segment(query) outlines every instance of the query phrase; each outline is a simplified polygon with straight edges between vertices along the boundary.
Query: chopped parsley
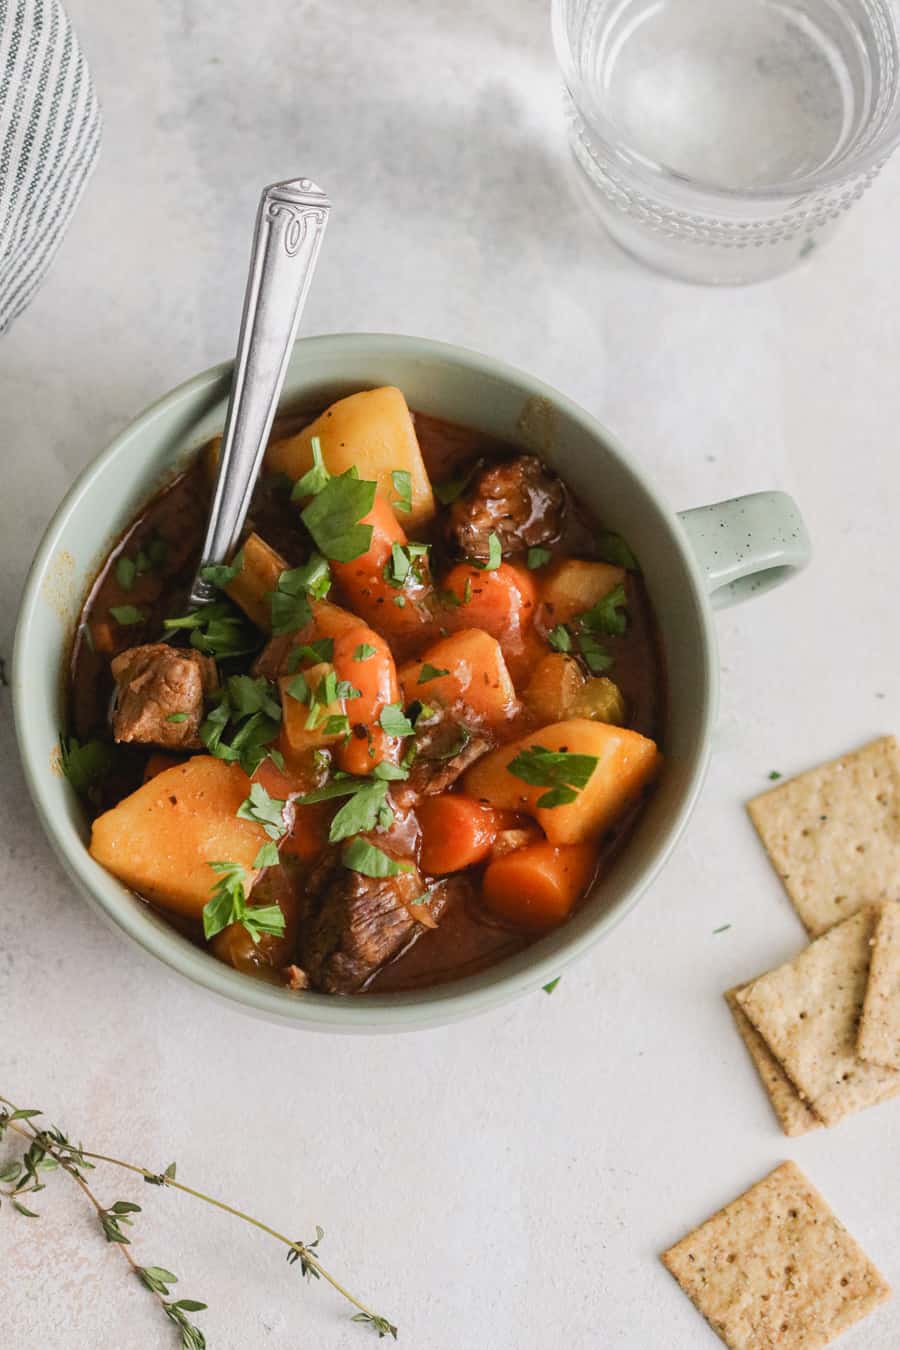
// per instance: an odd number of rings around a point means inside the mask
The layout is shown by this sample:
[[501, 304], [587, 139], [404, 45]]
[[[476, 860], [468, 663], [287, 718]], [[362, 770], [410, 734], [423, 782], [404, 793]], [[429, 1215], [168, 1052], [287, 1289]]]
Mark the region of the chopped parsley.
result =
[[398, 595], [393, 598], [393, 604], [399, 608], [404, 608], [406, 604], [406, 597], [402, 595]]
[[775, 781], [779, 780], [782, 776], [781, 772], [773, 770], [769, 772], [768, 777], [770, 781]]
[[395, 816], [388, 800], [388, 783], [385, 775], [377, 774], [377, 769], [384, 766], [378, 765], [374, 778], [337, 777], [323, 787], [304, 795], [297, 800], [301, 806], [343, 797], [349, 799], [336, 814], [331, 823], [329, 834], [330, 842], [334, 843], [356, 834], [377, 829], [389, 829]]
[[613, 659], [602, 643], [590, 632], [581, 632], [576, 635], [577, 648], [593, 674], [600, 674], [610, 669], [613, 664]]
[[169, 723], [180, 724], [188, 720], [188, 714], [185, 712], [175, 712], [168, 715], [166, 719]]
[[491, 532], [488, 537], [488, 558], [485, 562], [475, 559], [471, 560], [473, 565], [482, 571], [493, 571], [498, 569], [502, 560], [502, 547], [497, 533]]
[[[266, 757], [275, 757], [277, 752], [271, 749], [271, 743], [278, 735], [281, 717], [281, 708], [272, 685], [264, 678], [253, 679], [245, 674], [229, 677], [225, 685], [211, 696], [212, 707], [199, 730], [200, 739], [209, 753], [228, 762], [238, 762], [247, 774], [251, 775]], [[230, 741], [225, 739], [225, 732], [231, 729]]]
[[607, 531], [601, 531], [596, 538], [596, 544], [598, 556], [602, 561], [619, 566], [632, 571], [640, 571], [639, 566], [635, 557], [625, 540], [615, 532]]
[[374, 845], [361, 838], [356, 838], [345, 844], [340, 858], [344, 867], [370, 877], [379, 878], [396, 875], [413, 871], [413, 863], [395, 860]]
[[213, 564], [202, 567], [200, 572], [201, 578], [222, 591], [229, 584], [243, 571], [244, 563], [244, 554], [242, 548], [234, 557], [231, 564]]
[[531, 746], [517, 754], [507, 766], [509, 772], [532, 786], [546, 787], [550, 790], [538, 798], [536, 805], [540, 808], [550, 808], [570, 803], [576, 800], [579, 791], [585, 787], [598, 763], [597, 757], [564, 751], [552, 751], [540, 746]]
[[319, 437], [312, 437], [310, 442], [313, 461], [312, 465], [293, 486], [290, 493], [291, 500], [299, 500], [315, 496], [322, 491], [329, 481], [331, 476], [324, 463]]
[[361, 643], [355, 649], [353, 653], [353, 660], [358, 661], [363, 661], [368, 659], [376, 654], [376, 648], [370, 644], [366, 643]]
[[163, 626], [166, 631], [190, 630], [190, 643], [195, 649], [219, 659], [249, 654], [256, 651], [261, 643], [258, 631], [230, 601], [222, 599], [196, 609], [183, 616], [165, 619]]
[[253, 862], [253, 869], [258, 870], [277, 865], [279, 861], [279, 856], [277, 845], [270, 840], [261, 846]]
[[556, 977], [547, 984], [542, 987], [544, 992], [548, 994], [552, 994], [560, 982], [561, 977]]
[[386, 705], [381, 711], [379, 718], [379, 725], [389, 736], [404, 737], [412, 734], [414, 730], [414, 725], [404, 713], [403, 708], [400, 703]]
[[319, 553], [313, 553], [306, 563], [297, 568], [285, 570], [279, 575], [275, 591], [269, 594], [272, 619], [272, 633], [277, 636], [295, 632], [303, 628], [310, 622], [312, 615], [309, 598], [322, 599], [328, 594], [331, 586], [331, 575], [328, 563]]
[[622, 636], [627, 630], [627, 615], [625, 611], [626, 597], [624, 586], [620, 583], [588, 610], [579, 615], [577, 621], [580, 627], [589, 631], [614, 636]]
[[315, 664], [332, 661], [334, 652], [334, 638], [323, 638], [315, 640], [309, 644], [299, 644], [291, 650], [287, 663], [288, 673], [293, 673], [302, 661], [309, 661]]
[[256, 944], [262, 935], [282, 936], [285, 928], [285, 918], [279, 906], [248, 906], [246, 898], [246, 873], [243, 867], [232, 862], [210, 862], [210, 867], [221, 877], [213, 888], [211, 897], [204, 907], [203, 916], [204, 935], [208, 940], [233, 923], [241, 923]]
[[133, 605], [111, 606], [109, 612], [120, 626], [134, 626], [144, 623], [148, 615], [145, 611]]
[[391, 476], [393, 488], [397, 494], [397, 498], [392, 504], [394, 509], [408, 513], [412, 511], [412, 485], [410, 472], [402, 470], [393, 470]]
[[572, 639], [568, 629], [564, 625], [560, 624], [554, 627], [548, 634], [548, 642], [553, 649], [560, 652], [567, 652], [571, 651], [572, 645]]
[[81, 743], [77, 737], [59, 737], [61, 763], [63, 772], [74, 790], [80, 795], [84, 796], [104, 778], [112, 767], [115, 759], [115, 751], [111, 744], [98, 740], [91, 740]]
[[272, 797], [261, 783], [255, 782], [251, 784], [248, 797], [241, 803], [236, 813], [239, 818], [249, 820], [262, 826], [270, 839], [277, 842], [287, 833], [287, 826], [284, 819], [284, 809], [286, 802], [282, 799]]
[[442, 482], [433, 485], [433, 493], [443, 505], [449, 505], [458, 498], [469, 484], [478, 466], [475, 464], [466, 471], [456, 475]]
[[551, 560], [553, 555], [550, 550], [542, 547], [532, 547], [528, 549], [526, 562], [529, 570], [536, 570], [548, 564]]
[[341, 562], [349, 562], [367, 552], [371, 544], [373, 530], [371, 525], [359, 523], [371, 511], [375, 498], [376, 484], [372, 481], [360, 480], [355, 469], [350, 468], [345, 474], [330, 478], [300, 513], [318, 549], [325, 558]]
[[137, 574], [137, 569], [135, 561], [123, 554], [116, 560], [115, 569], [116, 580], [123, 590], [130, 592]]
[[417, 686], [441, 677], [446, 676], [450, 673], [448, 669], [444, 668], [438, 668], [425, 661], [421, 668], [417, 681]]

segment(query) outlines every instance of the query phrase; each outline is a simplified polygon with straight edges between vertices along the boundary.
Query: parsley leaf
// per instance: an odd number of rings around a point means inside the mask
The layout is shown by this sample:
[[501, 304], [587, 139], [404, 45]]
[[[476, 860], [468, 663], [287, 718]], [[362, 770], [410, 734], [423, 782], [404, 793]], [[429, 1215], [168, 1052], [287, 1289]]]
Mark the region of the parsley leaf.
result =
[[166, 721], [170, 723], [179, 724], [186, 722], [189, 715], [185, 712], [174, 712], [167, 716]]
[[387, 781], [371, 780], [358, 786], [347, 802], [340, 808], [332, 820], [329, 832], [329, 841], [333, 843], [377, 828], [389, 829], [395, 817], [387, 798], [388, 788]]
[[165, 631], [190, 630], [190, 644], [202, 652], [218, 659], [248, 654], [256, 651], [260, 644], [259, 633], [230, 601], [223, 599], [191, 611], [185, 615], [166, 619], [163, 625]]
[[532, 547], [528, 549], [526, 562], [528, 569], [533, 570], [539, 569], [551, 561], [553, 555], [550, 550], [542, 547]]
[[358, 661], [362, 661], [368, 659], [376, 654], [376, 648], [368, 643], [362, 643], [357, 646], [353, 653], [353, 660]]
[[770, 781], [775, 781], [779, 780], [782, 776], [780, 771], [773, 770], [769, 772], [768, 777]]
[[452, 759], [463, 751], [471, 740], [471, 733], [465, 725], [461, 724], [457, 726], [457, 734], [452, 743], [439, 752], [431, 752], [421, 755], [423, 759], [430, 761], [444, 761]]
[[459, 497], [465, 489], [472, 478], [478, 466], [475, 464], [466, 471], [442, 482], [433, 485], [433, 493], [443, 505], [449, 505]]
[[253, 862], [253, 869], [258, 870], [277, 865], [279, 861], [279, 856], [276, 843], [267, 840], [260, 848]]
[[407, 779], [409, 775], [408, 770], [399, 765], [395, 765], [389, 761], [383, 760], [373, 767], [372, 773], [374, 778], [390, 781], [398, 781]]
[[368, 551], [372, 539], [372, 526], [359, 523], [371, 510], [374, 503], [376, 482], [360, 480], [351, 469], [342, 475], [330, 478], [302, 511], [301, 516], [318, 549], [326, 558], [342, 562], [349, 562]]
[[416, 684], [420, 685], [450, 674], [449, 670], [444, 668], [438, 668], [425, 661], [421, 668]]
[[324, 488], [332, 477], [325, 465], [319, 437], [312, 437], [310, 443], [313, 461], [312, 465], [293, 486], [290, 496], [292, 500], [299, 500], [318, 495]]
[[337, 736], [349, 734], [350, 730], [350, 726], [349, 717], [345, 714], [334, 714], [327, 717], [323, 729], [323, 734], [330, 736]]
[[279, 575], [275, 591], [269, 593], [273, 635], [277, 636], [295, 632], [303, 628], [311, 621], [312, 613], [309, 598], [323, 599], [331, 588], [331, 575], [328, 563], [319, 553], [313, 553], [306, 563], [297, 568], [285, 570]]
[[264, 677], [253, 678], [243, 674], [229, 677], [227, 684], [228, 695], [232, 706], [239, 716], [247, 716], [257, 712], [263, 712], [274, 720], [280, 720], [281, 713], [280, 704], [274, 690], [274, 686]]
[[234, 557], [231, 564], [213, 564], [202, 567], [200, 573], [201, 577], [212, 585], [222, 590], [243, 571], [244, 563], [244, 554], [242, 548]]
[[410, 573], [411, 563], [409, 556], [399, 543], [394, 542], [391, 547], [391, 560], [386, 566], [386, 578], [392, 586], [402, 587]]
[[62, 770], [75, 791], [80, 795], [86, 795], [111, 769], [115, 759], [114, 747], [105, 741], [93, 740], [82, 743], [75, 737], [59, 737]]
[[498, 569], [502, 560], [502, 548], [499, 537], [492, 531], [488, 537], [488, 560], [483, 562], [473, 558], [472, 565], [483, 571], [492, 571]]
[[560, 982], [561, 977], [556, 977], [547, 984], [542, 987], [544, 992], [548, 994], [552, 994]]
[[133, 605], [111, 606], [109, 612], [120, 626], [136, 626], [146, 621], [147, 613], [143, 610]]
[[610, 669], [613, 664], [613, 659], [600, 641], [592, 634], [588, 632], [577, 633], [576, 640], [578, 649], [592, 673], [599, 674]]
[[412, 511], [412, 502], [411, 498], [412, 490], [411, 476], [410, 472], [402, 470], [393, 470], [391, 475], [393, 488], [397, 494], [397, 498], [392, 504], [395, 510], [399, 510], [408, 513]]
[[401, 608], [405, 607], [406, 603], [406, 597], [401, 594], [393, 598], [393, 602], [395, 606]]
[[508, 771], [532, 786], [546, 787], [551, 789], [537, 800], [537, 807], [548, 808], [576, 801], [578, 791], [585, 787], [598, 763], [597, 757], [564, 751], [551, 751], [539, 746], [531, 746], [517, 754], [507, 766]]
[[413, 724], [406, 716], [400, 703], [386, 705], [381, 711], [378, 722], [387, 735], [399, 737], [404, 737], [412, 734], [414, 730]]
[[285, 800], [272, 797], [261, 783], [255, 782], [251, 784], [248, 797], [240, 804], [236, 813], [239, 818], [249, 820], [262, 826], [271, 840], [277, 841], [284, 837], [287, 831], [284, 815]]
[[122, 554], [115, 562], [115, 574], [117, 582], [126, 592], [131, 590], [137, 573], [137, 566], [133, 560]]
[[246, 873], [243, 867], [232, 862], [210, 862], [210, 867], [221, 876], [213, 889], [211, 897], [203, 909], [204, 936], [208, 940], [233, 923], [242, 923], [256, 945], [262, 934], [282, 936], [285, 928], [285, 918], [279, 906], [259, 907], [248, 906], [245, 891]]
[[344, 845], [340, 859], [344, 867], [370, 877], [381, 878], [414, 871], [413, 864], [406, 861], [397, 861], [369, 842], [361, 838], [357, 838]]
[[289, 656], [287, 665], [288, 673], [293, 673], [303, 661], [309, 661], [315, 664], [332, 661], [334, 652], [334, 638], [323, 638], [315, 640], [309, 644], [300, 644], [294, 647]]
[[595, 632], [621, 637], [627, 630], [627, 615], [624, 611], [626, 596], [624, 586], [620, 583], [588, 610], [578, 616], [578, 622], [582, 628]]
[[[200, 740], [210, 753], [228, 762], [238, 762], [247, 774], [251, 775], [264, 759], [277, 753], [269, 748], [278, 734], [281, 717], [281, 708], [271, 684], [263, 678], [254, 679], [246, 675], [231, 676], [225, 686], [212, 694], [212, 706], [199, 730]], [[229, 742], [224, 739], [225, 732], [233, 722], [236, 726]]]
[[625, 540], [615, 532], [607, 531], [602, 531], [597, 535], [596, 542], [598, 555], [601, 560], [634, 571], [639, 571], [639, 565], [634, 555]]
[[552, 629], [548, 634], [548, 642], [553, 649], [560, 652], [567, 652], [571, 651], [572, 645], [571, 635], [565, 625], [559, 624]]

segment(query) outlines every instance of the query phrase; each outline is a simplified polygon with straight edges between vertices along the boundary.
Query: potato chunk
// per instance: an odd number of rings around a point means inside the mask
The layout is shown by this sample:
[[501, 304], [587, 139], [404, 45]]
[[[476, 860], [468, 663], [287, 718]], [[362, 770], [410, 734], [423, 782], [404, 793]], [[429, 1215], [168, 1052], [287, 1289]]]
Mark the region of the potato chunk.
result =
[[90, 846], [92, 856], [128, 887], [166, 908], [198, 920], [218, 878], [209, 864], [215, 861], [232, 861], [248, 870], [250, 884], [256, 877], [251, 865], [268, 836], [258, 823], [236, 817], [236, 812], [249, 793], [250, 780], [240, 767], [210, 756], [196, 756], [158, 774], [94, 821]]
[[270, 472], [283, 472], [296, 481], [313, 465], [311, 439], [318, 436], [326, 466], [334, 474], [340, 474], [355, 466], [361, 479], [377, 482], [377, 494], [394, 506], [399, 495], [392, 478], [393, 471], [404, 471], [410, 474], [411, 511], [397, 513], [406, 532], [413, 532], [431, 520], [435, 512], [434, 498], [419, 446], [411, 414], [402, 391], [388, 386], [356, 393], [334, 403], [310, 425], [296, 435], [271, 445], [266, 453], [266, 464]]
[[[463, 780], [465, 793], [491, 805], [532, 814], [552, 844], [574, 844], [597, 837], [621, 816], [655, 775], [662, 760], [654, 742], [634, 731], [586, 719], [575, 718], [551, 725], [485, 755], [467, 771]], [[588, 780], [572, 802], [550, 807], [538, 807], [538, 801], [550, 787], [531, 784], [510, 772], [508, 765], [519, 753], [534, 747], [595, 757], [597, 761]]]
[[226, 587], [226, 594], [240, 606], [255, 625], [267, 633], [272, 632], [271, 593], [275, 591], [280, 574], [288, 568], [288, 564], [283, 557], [256, 533], [251, 533], [242, 547], [243, 565], [240, 571]]
[[566, 558], [549, 570], [541, 588], [540, 620], [549, 628], [559, 624], [568, 624], [578, 615], [591, 608], [625, 579], [626, 573], [624, 569], [605, 563]]
[[529, 710], [539, 722], [549, 723], [572, 717], [585, 718], [622, 725], [626, 715], [625, 700], [618, 686], [606, 677], [587, 677], [577, 659], [562, 653], [550, 653], [538, 663], [524, 693], [524, 700]]

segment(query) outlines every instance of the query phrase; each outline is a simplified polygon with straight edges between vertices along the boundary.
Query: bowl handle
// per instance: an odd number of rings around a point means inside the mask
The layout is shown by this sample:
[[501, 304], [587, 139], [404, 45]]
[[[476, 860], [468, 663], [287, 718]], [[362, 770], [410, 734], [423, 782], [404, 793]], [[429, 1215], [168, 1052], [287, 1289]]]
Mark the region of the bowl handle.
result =
[[766, 491], [747, 495], [681, 512], [679, 518], [686, 532], [693, 552], [705, 576], [706, 584], [714, 608], [724, 608], [762, 593], [787, 580], [807, 565], [811, 556], [811, 545], [807, 531], [794, 499], [781, 491]]

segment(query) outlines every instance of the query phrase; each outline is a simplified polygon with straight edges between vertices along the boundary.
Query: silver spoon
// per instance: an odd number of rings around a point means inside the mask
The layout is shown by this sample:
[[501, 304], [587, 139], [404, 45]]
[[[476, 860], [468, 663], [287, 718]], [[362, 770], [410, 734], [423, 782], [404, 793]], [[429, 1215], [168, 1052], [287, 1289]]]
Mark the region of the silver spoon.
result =
[[232, 383], [210, 515], [199, 564], [188, 598], [192, 608], [214, 600], [216, 589], [201, 577], [202, 568], [227, 562], [237, 545], [242, 530], [283, 385], [286, 368], [319, 253], [331, 205], [325, 193], [310, 179], [300, 178], [270, 185], [263, 190], [258, 210]]

